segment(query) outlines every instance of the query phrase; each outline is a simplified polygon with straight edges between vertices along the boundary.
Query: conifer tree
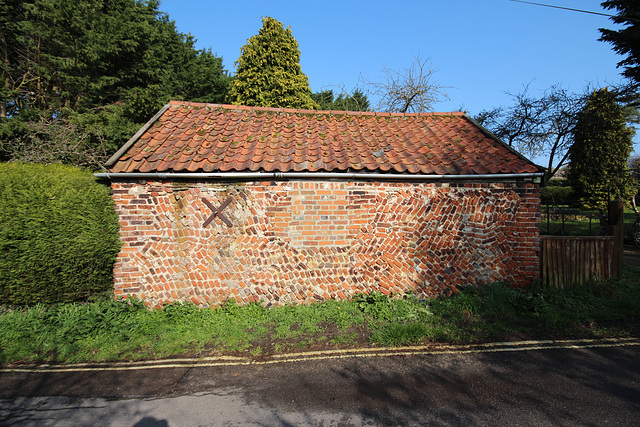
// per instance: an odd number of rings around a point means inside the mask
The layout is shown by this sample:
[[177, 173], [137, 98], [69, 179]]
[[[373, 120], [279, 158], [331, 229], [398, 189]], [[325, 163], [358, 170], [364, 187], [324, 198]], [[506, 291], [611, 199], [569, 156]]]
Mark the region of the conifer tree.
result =
[[103, 161], [120, 146], [169, 99], [222, 103], [226, 98], [230, 78], [223, 69], [222, 60], [207, 50], [196, 50], [194, 37], [179, 32], [167, 14], [159, 11], [159, 0], [2, 0], [0, 4], [0, 121], [0, 161], [15, 160], [42, 162], [62, 162], [94, 167]]
[[601, 35], [600, 40], [613, 44], [613, 50], [619, 54], [627, 57], [618, 63], [618, 67], [624, 67], [623, 75], [629, 78], [635, 83], [636, 87], [640, 85], [640, 3], [636, 0], [609, 0], [601, 3], [603, 7], [610, 10], [614, 9], [618, 11], [617, 15], [611, 18], [613, 22], [624, 27], [616, 30], [604, 29], [600, 29]]
[[229, 102], [239, 105], [270, 107], [314, 109], [318, 107], [313, 100], [307, 76], [301, 72], [299, 47], [293, 36], [290, 28], [284, 29], [283, 24], [270, 17], [264, 17], [263, 25], [258, 34], [250, 38], [242, 49], [240, 58], [236, 61], [237, 71], [229, 92]]
[[615, 94], [605, 88], [593, 92], [579, 115], [574, 132], [574, 143], [570, 150], [570, 158], [571, 162], [568, 177], [569, 182], [583, 206], [592, 209], [604, 209], [610, 199], [619, 199], [629, 202], [636, 189], [629, 167], [629, 160], [633, 147], [633, 130], [627, 126], [622, 107], [616, 101]]
[[370, 103], [366, 94], [357, 88], [350, 94], [340, 93], [336, 99], [332, 90], [324, 90], [320, 92], [312, 94], [312, 99], [318, 104], [318, 108], [322, 110], [349, 111], [370, 111]]

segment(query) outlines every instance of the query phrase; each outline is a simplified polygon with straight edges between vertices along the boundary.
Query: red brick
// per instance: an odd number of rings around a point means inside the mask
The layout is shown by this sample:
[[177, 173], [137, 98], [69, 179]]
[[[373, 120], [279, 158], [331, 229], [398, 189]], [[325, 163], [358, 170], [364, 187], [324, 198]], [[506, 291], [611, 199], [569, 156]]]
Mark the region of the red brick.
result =
[[[174, 191], [171, 183], [153, 184], [155, 191], [168, 194], [153, 201], [158, 205], [132, 203], [114, 194], [114, 200], [121, 216], [121, 235], [124, 244], [114, 269], [117, 292], [139, 297], [143, 295], [152, 306], [161, 305], [175, 298], [196, 299], [199, 304], [216, 306], [231, 297], [245, 303], [258, 297], [277, 305], [276, 294], [288, 301], [304, 302], [318, 298], [343, 298], [356, 292], [375, 290], [377, 280], [381, 290], [400, 294], [408, 290], [424, 296], [435, 295], [447, 287], [501, 280], [520, 286], [531, 282], [538, 274], [539, 195], [518, 194], [516, 184], [506, 184], [496, 193], [488, 185], [404, 183], [331, 183], [327, 190], [322, 182], [279, 182], [266, 186], [243, 183], [242, 196], [222, 184], [193, 182], [180, 184], [184, 190]], [[229, 195], [240, 202], [229, 205], [224, 212], [233, 222], [231, 229], [217, 219], [205, 229], [200, 228], [210, 211], [199, 202], [202, 194], [219, 204]], [[367, 204], [360, 209], [336, 209], [350, 204], [354, 197]], [[172, 210], [172, 202], [184, 206], [175, 213], [161, 214]], [[119, 184], [118, 190], [127, 193], [133, 184]], [[148, 190], [140, 198], [152, 202]], [[485, 245], [487, 250], [477, 251], [474, 245]], [[126, 205], [136, 205], [135, 209], [122, 209]], [[225, 194], [216, 199], [209, 194]], [[215, 193], [208, 188], [225, 190]], [[136, 209], [150, 205], [153, 209]]]

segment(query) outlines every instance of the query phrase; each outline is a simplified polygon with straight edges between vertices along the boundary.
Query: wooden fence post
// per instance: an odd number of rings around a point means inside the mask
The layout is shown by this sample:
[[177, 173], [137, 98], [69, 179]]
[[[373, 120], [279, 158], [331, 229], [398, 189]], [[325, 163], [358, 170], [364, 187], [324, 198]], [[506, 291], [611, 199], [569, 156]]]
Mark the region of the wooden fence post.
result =
[[614, 236], [613, 262], [614, 276], [618, 278], [621, 277], [623, 264], [624, 246], [624, 203], [619, 200], [609, 201], [609, 228], [610, 234]]

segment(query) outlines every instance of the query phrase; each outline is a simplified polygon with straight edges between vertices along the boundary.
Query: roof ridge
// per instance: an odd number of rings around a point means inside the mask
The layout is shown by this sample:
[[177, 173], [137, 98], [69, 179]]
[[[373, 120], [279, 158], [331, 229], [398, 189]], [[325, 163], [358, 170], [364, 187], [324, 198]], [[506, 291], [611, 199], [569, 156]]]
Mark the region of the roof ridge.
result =
[[434, 112], [412, 113], [378, 112], [349, 111], [345, 110], [315, 110], [288, 108], [264, 107], [227, 104], [205, 103], [200, 102], [180, 101], [173, 100], [169, 102], [169, 106], [179, 106], [199, 108], [210, 108], [230, 110], [251, 111], [297, 114], [330, 115], [368, 116], [383, 117], [415, 117], [438, 116], [466, 116], [465, 112]]

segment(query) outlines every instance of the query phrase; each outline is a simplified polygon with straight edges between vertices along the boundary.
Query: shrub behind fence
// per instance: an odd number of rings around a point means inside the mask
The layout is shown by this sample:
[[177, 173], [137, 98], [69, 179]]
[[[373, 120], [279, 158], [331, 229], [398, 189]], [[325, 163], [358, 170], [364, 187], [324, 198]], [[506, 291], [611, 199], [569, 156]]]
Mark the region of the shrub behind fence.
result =
[[608, 222], [606, 212], [604, 216], [598, 211], [588, 211], [565, 205], [553, 205], [549, 204], [541, 206], [541, 233], [548, 235], [567, 235], [594, 236], [601, 235], [606, 231], [606, 227]]

